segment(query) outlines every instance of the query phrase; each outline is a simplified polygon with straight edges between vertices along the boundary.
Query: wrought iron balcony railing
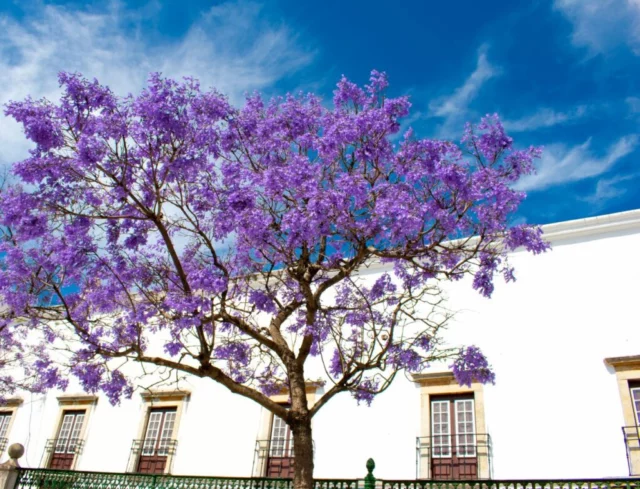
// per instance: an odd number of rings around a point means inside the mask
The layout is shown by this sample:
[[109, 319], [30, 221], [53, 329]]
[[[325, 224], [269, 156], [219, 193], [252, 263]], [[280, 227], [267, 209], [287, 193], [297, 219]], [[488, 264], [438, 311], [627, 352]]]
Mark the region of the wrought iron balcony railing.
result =
[[0, 453], [4, 452], [4, 451], [7, 447], [8, 443], [8, 439], [6, 438], [0, 438]]
[[[436, 435], [425, 437], [417, 437], [416, 442], [416, 478], [459, 480], [457, 479], [492, 479], [492, 445], [490, 435], [485, 433], [474, 433], [472, 434], [450, 435]], [[441, 472], [440, 474], [433, 473], [439, 468]], [[428, 469], [424, 470], [425, 464], [427, 464]]]
[[255, 449], [252, 469], [251, 473], [255, 476], [260, 476], [264, 475], [266, 471], [267, 461], [270, 458], [293, 458], [294, 456], [292, 440], [288, 443], [284, 440], [274, 440], [268, 439], [266, 440], [257, 440]]
[[177, 440], [167, 438], [163, 438], [159, 440], [153, 439], [141, 439], [133, 440], [131, 450], [132, 454], [146, 456], [174, 456], [177, 446]]
[[640, 476], [640, 426], [627, 426], [622, 428], [625, 443], [629, 473], [630, 476]]
[[79, 438], [55, 438], [53, 439], [49, 439], [46, 441], [45, 450], [48, 453], [52, 453], [79, 454], [82, 452], [84, 445], [84, 440]]
[[177, 440], [168, 438], [164, 438], [159, 440], [155, 439], [133, 439], [126, 470], [128, 472], [138, 472], [140, 462], [145, 457], [164, 457], [170, 468], [177, 446]]
[[274, 457], [293, 457], [294, 455], [292, 440], [278, 439], [273, 439], [269, 440], [256, 440], [256, 451], [259, 455], [259, 458]]

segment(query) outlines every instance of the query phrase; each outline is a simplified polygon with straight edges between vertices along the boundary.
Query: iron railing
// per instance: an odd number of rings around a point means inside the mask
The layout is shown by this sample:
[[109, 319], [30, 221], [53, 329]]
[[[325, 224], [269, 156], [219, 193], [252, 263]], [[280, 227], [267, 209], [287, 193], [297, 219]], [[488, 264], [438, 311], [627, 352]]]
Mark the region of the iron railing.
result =
[[[263, 476], [266, 468], [267, 459], [270, 457], [280, 457], [293, 458], [294, 454], [293, 445], [291, 439], [289, 444], [284, 443], [282, 444], [269, 438], [265, 440], [256, 440], [253, 464], [251, 473], [257, 477]], [[313, 451], [315, 455], [315, 442], [313, 442]]]
[[472, 480], [450, 481], [415, 480], [377, 480], [376, 489], [640, 489], [640, 479], [575, 479], [527, 480]]
[[84, 440], [79, 438], [56, 438], [52, 439], [47, 439], [45, 446], [45, 452], [50, 453], [57, 453], [80, 454], [84, 446]]
[[627, 426], [622, 428], [627, 456], [628, 467], [630, 476], [640, 476], [640, 426]]
[[[294, 489], [291, 479], [255, 478], [232, 478], [110, 473], [18, 468], [18, 475], [14, 489]], [[495, 480], [438, 481], [426, 480], [376, 480], [370, 470], [368, 475], [363, 479], [319, 479], [315, 481], [314, 489], [640, 489], [640, 479], [635, 478], [623, 479], [597, 479]]]
[[6, 438], [0, 438], [0, 453], [4, 452], [4, 451], [7, 447], [8, 443], [8, 439]]
[[126, 468], [127, 472], [137, 472], [141, 456], [163, 457], [167, 457], [167, 462], [170, 468], [177, 448], [177, 440], [165, 438], [160, 440], [138, 439], [133, 440]]
[[[427, 479], [435, 478], [432, 474], [433, 463], [443, 463], [451, 461], [457, 472], [467, 475], [474, 466], [476, 475], [473, 479], [491, 479], [493, 475], [492, 466], [492, 444], [490, 435], [485, 433], [476, 433], [461, 435], [437, 435], [425, 437], [416, 437], [416, 479], [421, 478]], [[427, 464], [428, 469], [423, 471], [424, 464]], [[455, 479], [463, 479], [470, 478], [462, 476]], [[427, 473], [426, 478], [422, 473]]]
[[[293, 489], [292, 479], [258, 478], [236, 478], [162, 475], [69, 471], [45, 469], [27, 469], [19, 468], [15, 489]], [[314, 489], [358, 489], [358, 480], [338, 480], [322, 479], [315, 481]]]
[[158, 441], [154, 439], [135, 439], [132, 443], [131, 452], [137, 455], [150, 456], [170, 456], [174, 455], [177, 447], [177, 440], [167, 438], [163, 438]]

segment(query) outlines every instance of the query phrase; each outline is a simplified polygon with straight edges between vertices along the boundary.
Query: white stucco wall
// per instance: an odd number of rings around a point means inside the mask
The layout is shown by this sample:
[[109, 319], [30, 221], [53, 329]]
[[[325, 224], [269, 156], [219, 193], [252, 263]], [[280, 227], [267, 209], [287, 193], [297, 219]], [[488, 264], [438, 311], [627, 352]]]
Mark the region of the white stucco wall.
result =
[[[497, 385], [484, 387], [487, 430], [493, 439], [494, 478], [584, 478], [628, 475], [621, 428], [624, 424], [615, 375], [602, 364], [605, 357], [640, 354], [640, 331], [637, 307], [639, 300], [637, 278], [640, 274], [640, 211], [544, 228], [553, 239], [553, 251], [538, 257], [517, 251], [511, 258], [519, 280], [513, 284], [498, 283], [493, 298], [488, 300], [474, 292], [467, 281], [446, 286], [450, 308], [459, 312], [446, 334], [450, 344], [475, 344], [481, 347], [495, 367]], [[414, 383], [401, 375], [390, 389], [378, 397], [370, 408], [356, 405], [348, 394], [340, 395], [325, 406], [314, 421], [316, 476], [321, 478], [364, 477], [366, 458], [374, 457], [378, 478], [410, 479], [416, 476], [415, 440], [420, 431], [420, 392]], [[251, 476], [255, 443], [263, 417], [260, 407], [207, 380], [195, 379], [181, 386], [192, 391], [177, 432], [178, 446], [173, 466], [173, 474]], [[145, 409], [138, 394], [114, 408], [101, 396], [89, 420], [86, 444], [76, 466], [77, 470], [124, 471]], [[59, 421], [58, 393], [49, 393], [46, 397], [25, 395], [9, 436], [10, 442], [21, 442], [28, 448], [21, 464], [34, 467], [41, 463], [46, 439], [51, 438]]]

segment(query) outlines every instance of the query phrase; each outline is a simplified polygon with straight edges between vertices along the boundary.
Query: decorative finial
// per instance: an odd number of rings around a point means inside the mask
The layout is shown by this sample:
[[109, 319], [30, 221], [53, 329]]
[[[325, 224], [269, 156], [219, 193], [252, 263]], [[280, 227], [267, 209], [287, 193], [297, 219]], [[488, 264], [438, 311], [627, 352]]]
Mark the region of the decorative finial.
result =
[[366, 464], [366, 466], [368, 473], [372, 475], [372, 473], [375, 468], [375, 461], [371, 458], [369, 458]]
[[23, 445], [19, 443], [14, 443], [7, 448], [7, 453], [10, 458], [10, 460], [2, 464], [3, 468], [19, 467], [18, 459], [23, 456], [25, 450]]

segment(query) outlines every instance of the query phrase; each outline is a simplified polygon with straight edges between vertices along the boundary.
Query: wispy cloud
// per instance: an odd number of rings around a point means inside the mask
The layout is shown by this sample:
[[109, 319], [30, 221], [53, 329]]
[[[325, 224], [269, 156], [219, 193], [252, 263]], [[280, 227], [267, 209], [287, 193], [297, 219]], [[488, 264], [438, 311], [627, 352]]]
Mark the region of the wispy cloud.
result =
[[640, 113], [640, 97], [629, 96], [625, 100], [629, 110], [632, 114], [636, 114]]
[[461, 86], [456, 89], [450, 94], [436, 99], [430, 102], [429, 107], [429, 116], [434, 117], [445, 118], [439, 129], [440, 136], [447, 136], [456, 131], [458, 132], [462, 129], [462, 125], [468, 118], [470, 112], [469, 107], [472, 101], [476, 98], [482, 87], [487, 81], [499, 75], [501, 70], [489, 62], [487, 55], [488, 47], [484, 44], [478, 51], [476, 67]]
[[621, 184], [638, 178], [640, 175], [636, 174], [631, 174], [633, 175], [615, 176], [611, 178], [601, 179], [597, 182], [595, 190], [593, 194], [589, 195], [582, 200], [584, 200], [599, 208], [604, 206], [609, 201], [619, 197], [627, 193], [627, 187]]
[[510, 120], [504, 120], [502, 125], [510, 132], [522, 132], [551, 127], [558, 125], [566, 124], [577, 120], [585, 116], [587, 112], [587, 106], [581, 105], [570, 111], [564, 112], [559, 112], [549, 108], [542, 108], [531, 114], [518, 119]]
[[591, 54], [605, 53], [614, 47], [626, 43], [636, 55], [640, 55], [640, 0], [555, 0], [554, 5], [555, 9], [563, 13], [573, 24], [572, 44], [588, 48]]
[[590, 149], [591, 143], [590, 139], [579, 145], [568, 149], [565, 145], [556, 144], [545, 147], [542, 158], [537, 168], [537, 173], [526, 177], [519, 181], [515, 187], [520, 190], [530, 191], [535, 190], [541, 190], [556, 185], [597, 176], [602, 174], [611, 168], [619, 160], [634, 151], [640, 142], [640, 138], [636, 135], [630, 135], [621, 138], [608, 148], [605, 154], [599, 157], [593, 155]]
[[[277, 81], [310, 64], [315, 53], [305, 48], [291, 29], [280, 21], [272, 22], [264, 15], [259, 4], [239, 1], [216, 5], [190, 27], [183, 37], [175, 41], [158, 44], [141, 35], [139, 29], [126, 29], [125, 25], [136, 25], [141, 19], [135, 17], [141, 14], [123, 11], [115, 3], [101, 12], [45, 6], [38, 14], [18, 21], [9, 17], [0, 17], [0, 104], [28, 96], [54, 98], [58, 97], [57, 75], [58, 71], [79, 71], [89, 77], [95, 77], [121, 94], [138, 91], [144, 84], [149, 72], [160, 71], [169, 76], [178, 77], [188, 75], [198, 77], [204, 87], [215, 86], [237, 103], [246, 91], [266, 89]], [[0, 163], [14, 161], [25, 156], [27, 145], [18, 125], [6, 117], [0, 117]]]

